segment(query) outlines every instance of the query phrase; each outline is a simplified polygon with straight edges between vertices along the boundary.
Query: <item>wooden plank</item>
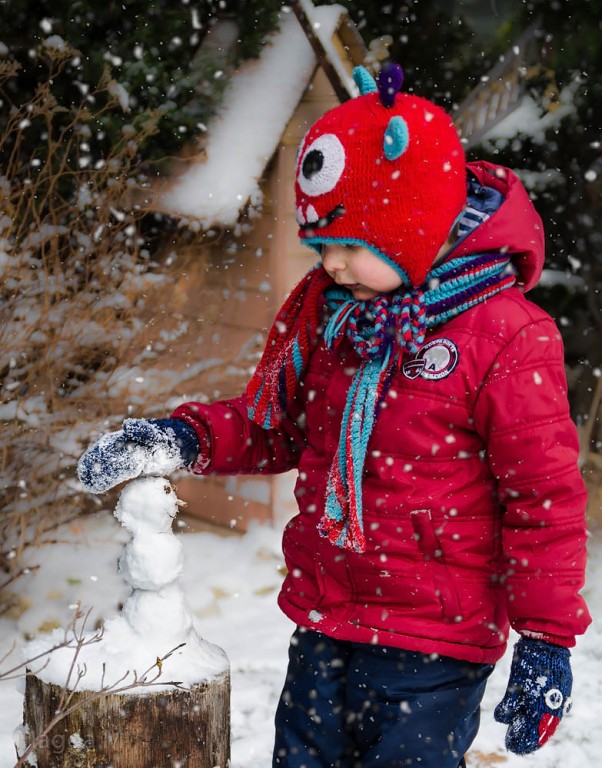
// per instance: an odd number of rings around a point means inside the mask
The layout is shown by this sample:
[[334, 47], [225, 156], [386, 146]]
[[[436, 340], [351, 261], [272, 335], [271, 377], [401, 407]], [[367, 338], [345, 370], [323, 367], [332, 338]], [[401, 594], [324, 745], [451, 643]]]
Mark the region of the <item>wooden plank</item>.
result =
[[475, 87], [460, 105], [454, 116], [454, 121], [465, 146], [469, 147], [478, 143], [488, 131], [519, 107], [525, 91], [527, 65], [537, 58], [536, 47], [536, 34], [539, 26], [536, 22], [525, 30], [512, 47], [486, 76], [486, 80]]
[[324, 71], [328, 78], [340, 102], [342, 103], [350, 99], [352, 95], [347, 89], [338, 71], [331, 61], [320, 39], [315, 33], [312, 24], [305, 11], [302, 4], [299, 0], [295, 0], [290, 4], [318, 60], [320, 66]]

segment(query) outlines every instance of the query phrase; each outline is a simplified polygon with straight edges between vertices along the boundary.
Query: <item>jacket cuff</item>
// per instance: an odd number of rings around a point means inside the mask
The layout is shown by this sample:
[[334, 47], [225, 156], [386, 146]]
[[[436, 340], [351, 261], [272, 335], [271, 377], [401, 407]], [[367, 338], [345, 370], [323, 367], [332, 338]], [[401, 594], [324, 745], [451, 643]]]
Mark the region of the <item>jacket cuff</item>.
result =
[[522, 639], [533, 641], [564, 648], [573, 648], [576, 644], [576, 640], [574, 636], [558, 636], [544, 632], [522, 629], [517, 631], [521, 638]]
[[207, 469], [211, 462], [211, 442], [209, 430], [202, 422], [194, 418], [182, 408], [177, 408], [171, 415], [171, 419], [177, 419], [186, 425], [186, 429], [191, 431], [196, 444], [197, 449], [194, 455], [186, 466], [186, 468], [196, 474], [203, 474]]

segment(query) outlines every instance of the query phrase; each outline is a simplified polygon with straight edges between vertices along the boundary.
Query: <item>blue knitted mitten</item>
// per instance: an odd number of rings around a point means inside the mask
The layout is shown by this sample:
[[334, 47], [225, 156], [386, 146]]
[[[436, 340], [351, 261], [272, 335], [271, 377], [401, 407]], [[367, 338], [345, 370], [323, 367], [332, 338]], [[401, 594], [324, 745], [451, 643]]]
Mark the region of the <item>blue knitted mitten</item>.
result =
[[570, 665], [570, 653], [568, 649], [544, 642], [522, 637], [515, 646], [509, 681], [505, 696], [495, 709], [494, 716], [497, 721], [509, 725], [506, 736], [506, 746], [508, 750], [520, 755], [531, 753], [547, 742], [556, 729], [561, 719], [571, 708], [572, 675]]
[[195, 430], [184, 421], [179, 419], [125, 419], [121, 430], [104, 435], [83, 454], [78, 463], [77, 471], [80, 481], [87, 490], [93, 493], [102, 493], [120, 483], [142, 475], [167, 474], [194, 463], [199, 453], [199, 443]]

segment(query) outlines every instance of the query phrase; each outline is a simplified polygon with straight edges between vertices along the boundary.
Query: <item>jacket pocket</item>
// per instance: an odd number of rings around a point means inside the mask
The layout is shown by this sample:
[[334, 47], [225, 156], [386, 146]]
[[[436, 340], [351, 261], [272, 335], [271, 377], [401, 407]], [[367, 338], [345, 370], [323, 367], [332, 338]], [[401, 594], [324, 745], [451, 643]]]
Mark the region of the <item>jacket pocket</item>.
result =
[[424, 561], [428, 563], [436, 594], [441, 604], [443, 615], [446, 620], [456, 622], [462, 620], [461, 604], [451, 571], [446, 564], [443, 549], [434, 529], [430, 509], [420, 509], [410, 511], [410, 517], [412, 524], [413, 534]]

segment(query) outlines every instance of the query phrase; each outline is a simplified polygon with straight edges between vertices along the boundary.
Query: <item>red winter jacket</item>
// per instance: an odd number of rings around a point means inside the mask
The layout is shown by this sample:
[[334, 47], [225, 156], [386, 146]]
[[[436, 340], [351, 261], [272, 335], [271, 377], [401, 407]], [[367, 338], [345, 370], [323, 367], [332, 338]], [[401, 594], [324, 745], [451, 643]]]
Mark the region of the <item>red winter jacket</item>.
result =
[[578, 446], [575, 428], [569, 417], [561, 337], [550, 316], [522, 296], [538, 280], [544, 260], [541, 222], [516, 175], [482, 162], [468, 166], [482, 184], [501, 190], [505, 199], [498, 211], [459, 245], [453, 255], [504, 248], [512, 252], [522, 288], [507, 289], [430, 332], [421, 351], [396, 373], [370, 438], [363, 481], [364, 528], [368, 544], [365, 553], [348, 552], [320, 537], [316, 526], [324, 511], [326, 477], [337, 447], [347, 390], [359, 361], [351, 347], [339, 354], [319, 344], [312, 356], [302, 389], [303, 420], [266, 431], [250, 421], [242, 398], [206, 405], [188, 402], [172, 414], [192, 424], [210, 456], [193, 470], [204, 473], [275, 473], [297, 467], [296, 496], [300, 511], [285, 527], [283, 546], [288, 572], [279, 597], [280, 607], [294, 622], [341, 639], [390, 645], [413, 651], [436, 653], [476, 662], [494, 663], [504, 653], [510, 624], [517, 632], [570, 648], [591, 621], [580, 592], [584, 579], [586, 529], [584, 516], [586, 494], [577, 464]]

